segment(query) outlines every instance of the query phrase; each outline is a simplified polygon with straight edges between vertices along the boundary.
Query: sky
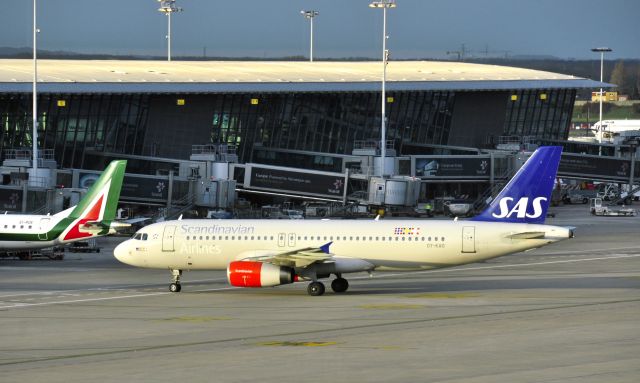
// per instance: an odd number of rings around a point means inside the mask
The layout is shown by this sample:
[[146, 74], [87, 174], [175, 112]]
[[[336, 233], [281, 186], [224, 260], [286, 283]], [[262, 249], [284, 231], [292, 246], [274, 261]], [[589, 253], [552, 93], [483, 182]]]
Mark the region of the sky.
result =
[[[388, 47], [392, 59], [455, 58], [455, 54], [447, 55], [447, 51], [460, 51], [463, 43], [471, 57], [534, 55], [581, 59], [599, 58], [589, 49], [606, 45], [614, 50], [607, 59], [640, 58], [640, 0], [396, 0], [397, 7], [388, 11]], [[309, 22], [300, 14], [300, 10], [317, 10], [320, 14], [314, 20], [314, 58], [380, 57], [382, 42], [382, 10], [368, 8], [369, 0], [230, 0], [177, 0], [176, 4], [185, 10], [172, 16], [172, 55], [208, 56], [251, 57], [267, 58], [309, 54]], [[39, 49], [71, 51], [92, 54], [165, 55], [167, 18], [157, 11], [159, 3], [155, 0], [38, 0]], [[0, 47], [30, 47], [32, 39], [32, 0], [0, 0]]]

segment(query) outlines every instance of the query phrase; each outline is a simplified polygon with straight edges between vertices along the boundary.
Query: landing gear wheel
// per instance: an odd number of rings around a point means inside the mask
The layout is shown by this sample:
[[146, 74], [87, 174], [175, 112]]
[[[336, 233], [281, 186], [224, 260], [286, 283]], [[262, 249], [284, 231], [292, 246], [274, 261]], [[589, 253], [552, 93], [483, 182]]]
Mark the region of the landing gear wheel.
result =
[[173, 283], [170, 284], [170, 286], [169, 290], [172, 292], [179, 292], [181, 291], [180, 278], [181, 274], [182, 276], [182, 270], [176, 269], [171, 269]]
[[331, 284], [331, 287], [334, 292], [339, 293], [345, 292], [348, 289], [349, 285], [348, 281], [345, 279], [340, 277], [333, 280]]
[[314, 296], [318, 296], [323, 295], [325, 291], [325, 287], [323, 283], [319, 282], [315, 281], [317, 282], [311, 282], [308, 286], [307, 290], [309, 295]]

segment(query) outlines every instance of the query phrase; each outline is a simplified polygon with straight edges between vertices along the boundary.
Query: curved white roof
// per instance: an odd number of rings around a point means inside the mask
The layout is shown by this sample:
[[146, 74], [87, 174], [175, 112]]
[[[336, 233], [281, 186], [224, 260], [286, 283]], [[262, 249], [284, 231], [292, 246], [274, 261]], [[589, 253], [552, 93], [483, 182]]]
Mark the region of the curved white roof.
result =
[[[381, 79], [381, 62], [292, 62], [258, 61], [171, 61], [81, 60], [38, 60], [38, 78], [40, 92], [108, 92], [199, 93], [245, 91], [363, 91], [378, 90]], [[483, 90], [543, 88], [593, 88], [602, 86], [599, 82], [562, 74], [504, 66], [454, 62], [416, 61], [390, 61], [387, 67], [388, 90]], [[29, 92], [33, 76], [32, 59], [2, 59], [0, 63], [0, 92]]]

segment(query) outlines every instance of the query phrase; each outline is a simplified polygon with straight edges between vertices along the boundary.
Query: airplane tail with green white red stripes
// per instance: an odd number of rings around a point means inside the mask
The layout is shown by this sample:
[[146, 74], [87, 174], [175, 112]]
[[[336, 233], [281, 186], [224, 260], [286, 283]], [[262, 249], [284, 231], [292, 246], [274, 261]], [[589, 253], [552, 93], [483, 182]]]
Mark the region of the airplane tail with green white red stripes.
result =
[[68, 216], [60, 221], [56, 226], [62, 231], [58, 238], [58, 242], [62, 244], [88, 238], [110, 234], [115, 231], [110, 227], [116, 216], [117, 206], [122, 186], [127, 160], [117, 160], [111, 162], [77, 205], [71, 211]]

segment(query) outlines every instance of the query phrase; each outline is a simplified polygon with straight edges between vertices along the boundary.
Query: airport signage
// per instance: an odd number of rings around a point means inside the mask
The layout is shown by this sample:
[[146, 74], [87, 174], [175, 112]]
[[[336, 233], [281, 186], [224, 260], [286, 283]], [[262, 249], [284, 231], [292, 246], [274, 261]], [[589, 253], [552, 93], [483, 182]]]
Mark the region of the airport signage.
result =
[[413, 176], [423, 179], [440, 178], [455, 178], [489, 179], [491, 175], [491, 156], [412, 156], [413, 168], [414, 172]]
[[22, 190], [12, 189], [0, 189], [0, 209], [3, 211], [21, 211], [22, 207]]
[[123, 182], [121, 196], [127, 197], [156, 199], [163, 200], [167, 200], [168, 196], [168, 187], [169, 182], [167, 179], [149, 178], [125, 176]]
[[342, 199], [345, 192], [345, 175], [340, 173], [318, 172], [306, 170], [285, 170], [275, 167], [248, 165], [245, 174], [245, 188], [265, 190], [282, 193], [295, 193], [337, 199]]
[[[169, 181], [165, 178], [151, 178], [135, 176], [125, 176], [123, 182], [121, 193], [121, 197], [130, 198], [145, 199], [162, 201], [166, 201], [168, 197], [168, 187]], [[80, 172], [79, 177], [79, 187], [84, 188], [89, 188], [98, 178], [100, 174], [96, 173]]]
[[[577, 176], [583, 178], [590, 178], [607, 180], [628, 181], [630, 177], [631, 163], [629, 159], [594, 156], [563, 153], [559, 166], [558, 173], [562, 176]], [[640, 176], [639, 162], [635, 162], [634, 177]]]

